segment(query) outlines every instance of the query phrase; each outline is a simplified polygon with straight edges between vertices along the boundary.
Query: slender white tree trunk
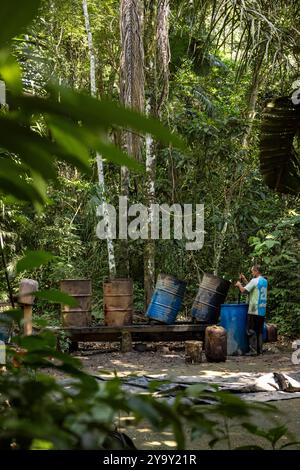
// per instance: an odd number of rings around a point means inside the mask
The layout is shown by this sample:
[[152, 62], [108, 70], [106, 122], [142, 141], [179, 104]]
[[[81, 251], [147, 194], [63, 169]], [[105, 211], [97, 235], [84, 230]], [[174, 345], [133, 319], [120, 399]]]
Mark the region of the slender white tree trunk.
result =
[[155, 240], [150, 239], [150, 228], [153, 223], [154, 215], [150, 205], [155, 202], [155, 195], [156, 151], [155, 153], [156, 146], [151, 135], [147, 135], [146, 140], [146, 195], [149, 206], [149, 239], [145, 241], [144, 250], [144, 278], [145, 300], [145, 308], [147, 308], [152, 296], [155, 283]]
[[[87, 0], [82, 0], [83, 12], [84, 13], [85, 25], [87, 36], [89, 53], [90, 69], [90, 83], [91, 95], [95, 97], [97, 96], [96, 83], [96, 65], [92, 34], [90, 26], [89, 16], [88, 9]], [[108, 228], [108, 221], [109, 223], [108, 213], [106, 209], [105, 198], [105, 191], [104, 170], [102, 156], [98, 153], [96, 153], [96, 158], [98, 177], [102, 202], [104, 205], [104, 220]], [[110, 277], [116, 277], [116, 264], [115, 259], [113, 242], [111, 238], [107, 235], [108, 263], [109, 267], [109, 271]]]

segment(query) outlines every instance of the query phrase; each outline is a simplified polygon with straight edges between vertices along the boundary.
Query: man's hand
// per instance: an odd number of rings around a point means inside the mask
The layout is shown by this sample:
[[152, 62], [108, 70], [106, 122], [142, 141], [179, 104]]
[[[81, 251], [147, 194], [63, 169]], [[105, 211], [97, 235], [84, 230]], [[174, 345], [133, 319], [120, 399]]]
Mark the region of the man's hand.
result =
[[247, 283], [248, 282], [244, 274], [242, 273], [240, 273], [240, 281], [245, 282], [243, 283]]
[[241, 293], [245, 293], [247, 292], [246, 289], [245, 289], [240, 281], [238, 281], [235, 283], [235, 287], [239, 288], [239, 289]]

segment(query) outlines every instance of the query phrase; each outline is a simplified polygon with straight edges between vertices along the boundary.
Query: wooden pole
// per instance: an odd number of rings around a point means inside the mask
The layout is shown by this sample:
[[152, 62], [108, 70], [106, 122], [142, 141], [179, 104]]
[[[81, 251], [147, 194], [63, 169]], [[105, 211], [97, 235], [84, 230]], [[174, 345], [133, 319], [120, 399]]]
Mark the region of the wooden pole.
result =
[[27, 336], [32, 334], [32, 305], [23, 305], [24, 323], [24, 335]]
[[26, 336], [32, 334], [32, 306], [34, 302], [35, 298], [34, 294], [38, 289], [38, 282], [34, 280], [30, 279], [22, 279], [20, 282], [19, 291], [18, 302], [22, 307], [23, 311], [24, 327], [24, 335]]

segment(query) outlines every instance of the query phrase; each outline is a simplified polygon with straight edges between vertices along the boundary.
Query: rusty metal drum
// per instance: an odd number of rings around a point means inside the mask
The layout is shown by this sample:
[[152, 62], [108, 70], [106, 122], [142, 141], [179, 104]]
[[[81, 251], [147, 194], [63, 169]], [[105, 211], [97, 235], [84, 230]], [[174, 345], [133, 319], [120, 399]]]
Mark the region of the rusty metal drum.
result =
[[227, 355], [227, 334], [226, 330], [222, 327], [217, 325], [211, 325], [206, 328], [205, 335], [205, 352], [206, 358], [208, 362], [222, 362], [226, 361]]
[[111, 279], [103, 283], [103, 304], [105, 325], [110, 326], [120, 326], [132, 324], [133, 312], [133, 281], [129, 278], [117, 278], [115, 279]]
[[62, 309], [61, 313], [62, 319], [62, 323], [64, 327], [85, 327], [90, 325], [91, 321], [91, 305], [92, 287], [92, 283], [90, 279], [69, 279], [60, 281], [60, 290], [73, 297], [78, 302], [78, 306], [73, 307], [66, 305], [62, 305]]
[[231, 284], [229, 281], [208, 273], [204, 273], [200, 286], [192, 307], [192, 316], [194, 321], [207, 324], [214, 324], [218, 322], [220, 307], [224, 302]]
[[266, 339], [267, 342], [277, 342], [278, 338], [277, 326], [274, 324], [266, 324], [267, 333], [266, 334], [267, 338]]

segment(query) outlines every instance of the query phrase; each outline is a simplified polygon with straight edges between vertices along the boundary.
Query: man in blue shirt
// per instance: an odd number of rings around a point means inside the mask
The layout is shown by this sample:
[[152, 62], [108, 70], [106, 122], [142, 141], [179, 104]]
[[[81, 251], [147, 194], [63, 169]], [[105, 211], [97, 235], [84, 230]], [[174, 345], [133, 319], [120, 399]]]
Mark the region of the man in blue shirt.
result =
[[244, 287], [240, 281], [235, 284], [243, 294], [244, 293], [249, 294], [249, 302], [247, 328], [247, 333], [249, 337], [249, 341], [250, 353], [262, 354], [263, 334], [263, 328], [266, 311], [267, 293], [268, 282], [262, 275], [260, 265], [256, 265], [251, 268], [251, 272], [253, 276], [252, 280], [249, 283], [243, 274], [240, 275], [240, 280], [247, 284]]

